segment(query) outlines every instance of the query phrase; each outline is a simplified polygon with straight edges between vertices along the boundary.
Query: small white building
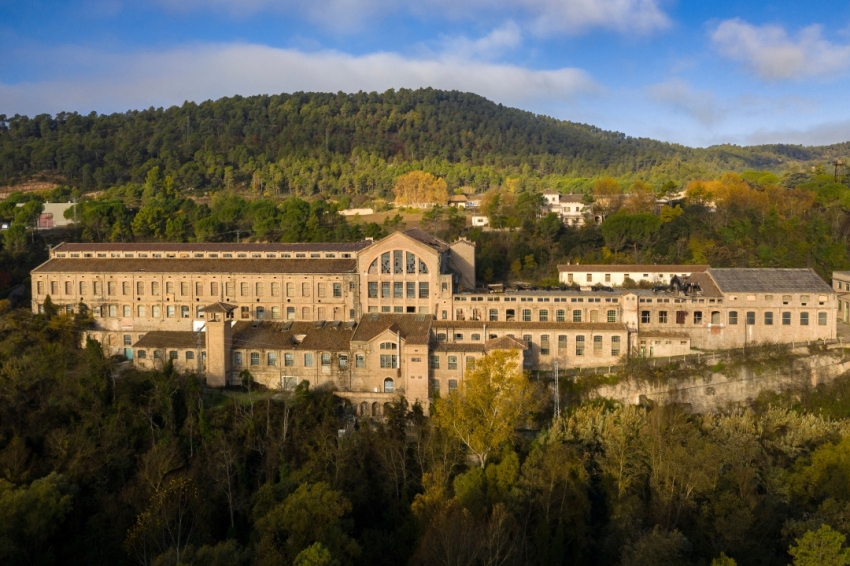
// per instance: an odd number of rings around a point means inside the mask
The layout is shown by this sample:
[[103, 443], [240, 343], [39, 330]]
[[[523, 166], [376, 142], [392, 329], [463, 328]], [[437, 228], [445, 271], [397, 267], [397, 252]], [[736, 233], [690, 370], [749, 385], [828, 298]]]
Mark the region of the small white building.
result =
[[636, 283], [645, 281], [655, 284], [669, 284], [673, 276], [687, 277], [694, 273], [702, 273], [709, 267], [705, 265], [594, 265], [568, 264], [558, 266], [560, 282], [567, 285], [574, 283], [584, 286], [590, 285], [621, 286], [627, 278]]
[[471, 223], [473, 227], [483, 227], [489, 225], [489, 217], [484, 215], [473, 215], [471, 218]]
[[347, 217], [350, 216], [363, 216], [370, 215], [374, 214], [374, 208], [355, 208], [353, 209], [340, 210], [339, 214]]
[[546, 206], [549, 213], [554, 213], [558, 215], [564, 225], [569, 226], [582, 226], [585, 221], [585, 214], [591, 212], [590, 208], [582, 202], [583, 195], [569, 194], [562, 194], [553, 190], [545, 190], [542, 194], [546, 202]]

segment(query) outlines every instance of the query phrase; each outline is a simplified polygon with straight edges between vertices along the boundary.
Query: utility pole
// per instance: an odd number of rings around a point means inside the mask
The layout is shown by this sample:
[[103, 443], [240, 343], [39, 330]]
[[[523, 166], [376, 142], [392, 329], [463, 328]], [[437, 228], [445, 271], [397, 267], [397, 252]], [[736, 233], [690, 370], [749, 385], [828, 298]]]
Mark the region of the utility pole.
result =
[[560, 403], [559, 380], [559, 372], [558, 363], [556, 360], [554, 363], [554, 419], [558, 419], [560, 415]]
[[236, 229], [237, 237], [237, 243], [240, 243], [240, 235], [241, 231], [240, 229]]
[[202, 326], [197, 330], [196, 335], [196, 371], [199, 378], [203, 376], [202, 349], [202, 331], [204, 327]]

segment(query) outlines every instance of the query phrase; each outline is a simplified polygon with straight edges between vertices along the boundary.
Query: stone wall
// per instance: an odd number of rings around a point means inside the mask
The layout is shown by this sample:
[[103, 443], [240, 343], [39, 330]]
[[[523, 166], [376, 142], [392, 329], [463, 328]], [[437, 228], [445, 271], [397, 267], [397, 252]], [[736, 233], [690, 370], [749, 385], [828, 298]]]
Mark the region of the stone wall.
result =
[[589, 397], [608, 398], [627, 404], [637, 404], [647, 400], [660, 404], [678, 403], [688, 406], [690, 411], [699, 413], [716, 411], [735, 404], [748, 403], [756, 399], [761, 392], [770, 391], [778, 393], [797, 390], [828, 383], [850, 371], [850, 356], [845, 355], [844, 350], [838, 348], [817, 354], [810, 354], [806, 348], [797, 348], [791, 353], [795, 356], [778, 367], [762, 367], [744, 364], [727, 367], [714, 366], [718, 371], [707, 370], [700, 375], [680, 378], [672, 378], [663, 383], [626, 379], [612, 385], [603, 385], [593, 390]]

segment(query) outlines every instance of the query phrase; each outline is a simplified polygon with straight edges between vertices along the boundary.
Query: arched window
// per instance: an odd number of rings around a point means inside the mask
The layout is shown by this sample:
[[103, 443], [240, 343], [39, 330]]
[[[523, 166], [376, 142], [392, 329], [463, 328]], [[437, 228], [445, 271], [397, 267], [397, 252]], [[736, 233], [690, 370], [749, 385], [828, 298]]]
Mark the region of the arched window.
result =
[[364, 401], [360, 403], [359, 410], [359, 415], [364, 417], [369, 415], [369, 406], [367, 402]]
[[390, 252], [386, 252], [381, 255], [381, 274], [391, 274], [391, 265]]
[[386, 378], [384, 381], [384, 392], [387, 393], [393, 393], [394, 389], [394, 382], [392, 378]]
[[378, 272], [378, 259], [376, 258], [370, 265], [368, 269], [368, 273], [371, 274], [377, 274]]
[[428, 269], [426, 264], [420, 258], [419, 263], [419, 273], [424, 274], [428, 274]]
[[416, 256], [410, 252], [406, 252], [406, 257], [405, 255], [406, 263], [406, 274], [416, 274]]
[[371, 412], [373, 417], [378, 417], [382, 416], [382, 408], [380, 404], [376, 402], [372, 402]]

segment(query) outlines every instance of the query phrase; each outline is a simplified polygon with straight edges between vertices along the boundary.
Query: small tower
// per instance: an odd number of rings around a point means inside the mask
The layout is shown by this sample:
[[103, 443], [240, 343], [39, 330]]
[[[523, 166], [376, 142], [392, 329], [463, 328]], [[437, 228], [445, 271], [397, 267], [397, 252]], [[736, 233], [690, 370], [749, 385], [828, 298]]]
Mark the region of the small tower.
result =
[[204, 312], [206, 320], [206, 336], [207, 368], [206, 375], [207, 385], [213, 387], [224, 387], [227, 383], [227, 379], [231, 371], [231, 359], [233, 312], [236, 307], [222, 302], [218, 302], [205, 307]]

